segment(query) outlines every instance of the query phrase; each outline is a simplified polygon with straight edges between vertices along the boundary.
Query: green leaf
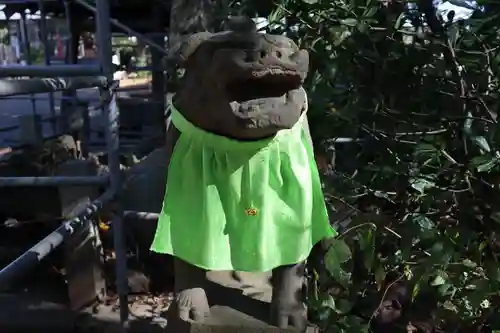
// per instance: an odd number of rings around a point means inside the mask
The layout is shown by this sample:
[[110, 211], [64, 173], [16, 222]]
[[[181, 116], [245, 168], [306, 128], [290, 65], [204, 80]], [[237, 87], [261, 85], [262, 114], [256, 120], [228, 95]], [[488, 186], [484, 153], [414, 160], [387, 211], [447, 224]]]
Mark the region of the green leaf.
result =
[[373, 229], [369, 228], [369, 229], [363, 232], [358, 233], [358, 236], [360, 248], [363, 254], [363, 262], [366, 269], [369, 273], [372, 270], [375, 257], [375, 234]]
[[348, 289], [351, 278], [351, 274], [347, 272], [343, 269], [339, 267], [338, 269], [331, 270], [331, 274], [335, 281], [342, 285], [344, 288]]
[[[430, 283], [431, 286], [435, 287], [440, 286], [444, 284], [445, 284], [446, 280], [445, 279], [445, 274], [447, 273], [442, 272], [440, 272], [441, 274], [437, 275]], [[443, 274], [441, 273], [445, 273]]]
[[415, 151], [415, 155], [420, 156], [425, 156], [427, 157], [437, 155], [435, 154], [439, 151], [438, 148], [431, 144], [427, 143], [421, 143], [417, 145]]
[[491, 216], [490, 216], [493, 221], [495, 221], [495, 222], [500, 224], [500, 212], [494, 212], [496, 213], [492, 213]]
[[488, 263], [486, 266], [486, 273], [489, 279], [494, 280], [492, 281], [500, 282], [500, 268], [497, 263]]
[[472, 166], [479, 172], [487, 172], [491, 170], [497, 166], [500, 162], [499, 158], [488, 155], [484, 155], [473, 158], [471, 162]]
[[348, 261], [352, 258], [352, 254], [350, 249], [348, 245], [343, 240], [339, 239], [333, 239], [331, 242], [326, 255], [326, 262], [334, 266], [339, 265]]
[[352, 258], [352, 254], [350, 249], [348, 245], [342, 240], [338, 239], [333, 239], [330, 244], [329, 248], [325, 256], [325, 266], [328, 271], [336, 281], [346, 288], [347, 288], [350, 280], [350, 274], [342, 268], [342, 264], [347, 262]]
[[348, 300], [343, 298], [339, 298], [336, 303], [336, 307], [335, 311], [339, 314], [345, 314], [352, 310], [354, 303]]
[[353, 27], [357, 26], [358, 22], [359, 21], [354, 18], [349, 18], [341, 20], [340, 19], [340, 24], [348, 26]]
[[465, 267], [470, 268], [472, 269], [477, 267], [477, 264], [472, 261], [468, 259], [464, 259], [462, 262], [462, 263]]
[[310, 4], [314, 4], [318, 3], [318, 0], [301, 0], [305, 3]]
[[439, 242], [435, 242], [429, 251], [431, 255], [430, 259], [429, 257], [431, 263], [437, 265], [447, 265], [449, 262], [451, 258], [450, 248], [446, 246], [443, 242], [437, 241]]
[[418, 295], [420, 291], [421, 287], [420, 288], [421, 280], [420, 280], [416, 282], [412, 290], [412, 301], [414, 301]]
[[416, 213], [412, 215], [412, 219], [414, 223], [415, 223], [420, 227], [421, 231], [434, 231], [436, 227], [436, 224], [431, 220], [429, 218], [422, 214], [421, 214]]
[[457, 313], [459, 312], [459, 309], [454, 304], [449, 301], [445, 301], [443, 304], [443, 308], [450, 311]]
[[492, 151], [488, 142], [484, 136], [480, 136], [470, 135], [470, 139], [483, 151], [489, 153]]
[[335, 300], [331, 295], [327, 294], [322, 294], [325, 296], [321, 301], [321, 306], [329, 308], [333, 310], [336, 310], [336, 305]]
[[375, 280], [379, 290], [381, 289], [385, 281], [386, 275], [386, 273], [383, 266], [380, 263], [376, 268], [374, 274]]
[[446, 283], [444, 284], [439, 286], [438, 288], [438, 292], [442, 297], [449, 296], [453, 297], [457, 289], [450, 283]]
[[394, 29], [400, 29], [401, 26], [404, 18], [405, 18], [405, 12], [402, 12], [399, 16], [394, 25]]
[[[340, 34], [337, 37], [334, 41], [334, 44], [336, 47], [339, 46], [347, 39], [351, 36], [351, 32], [350, 31], [346, 29]], [[338, 116], [340, 116], [339, 114]]]
[[364, 33], [368, 32], [369, 26], [366, 22], [367, 21], [359, 21], [358, 25], [357, 23], [357, 28], [359, 32]]
[[489, 284], [487, 280], [475, 280], [471, 284], [473, 288], [468, 289], [472, 291], [467, 293], [467, 297], [473, 309], [478, 309], [483, 308], [484, 304], [487, 303], [489, 304], [489, 300], [488, 297], [490, 293]]
[[373, 6], [368, 8], [367, 8], [363, 14], [363, 17], [366, 18], [370, 18], [374, 16], [377, 13], [378, 9], [377, 7]]
[[284, 9], [280, 6], [278, 7], [268, 15], [268, 20], [269, 24], [276, 24], [280, 22], [286, 15], [286, 13]]
[[387, 201], [394, 202], [389, 196], [386, 192], [378, 191], [374, 191], [373, 193], [375, 197], [386, 199]]
[[427, 179], [421, 177], [417, 177], [415, 178], [411, 178], [409, 182], [410, 182], [410, 186], [419, 192], [420, 194], [424, 194], [425, 190], [435, 187], [435, 183]]

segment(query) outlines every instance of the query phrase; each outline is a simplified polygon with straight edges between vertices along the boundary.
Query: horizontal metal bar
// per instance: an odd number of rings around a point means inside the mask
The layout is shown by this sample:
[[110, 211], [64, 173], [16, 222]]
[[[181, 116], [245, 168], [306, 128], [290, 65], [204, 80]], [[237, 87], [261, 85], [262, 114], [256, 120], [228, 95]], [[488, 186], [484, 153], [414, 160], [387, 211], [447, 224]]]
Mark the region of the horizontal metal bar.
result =
[[[35, 3], [39, 0], [4, 0], [0, 0], [0, 5], [19, 4], [26, 4], [26, 5]], [[58, 0], [56, 0], [43, 0], [46, 2], [54, 2]]]
[[0, 177], [0, 187], [7, 187], [30, 186], [38, 187], [41, 186], [60, 186], [64, 185], [71, 186], [98, 185], [102, 185], [106, 184], [109, 180], [109, 176], [51, 176], [49, 177]]
[[[135, 31], [114, 18], [110, 18], [109, 21], [111, 24], [117, 27], [125, 32], [130, 35], [135, 37], [143, 42], [147, 44], [151, 47], [154, 48], [164, 55], [169, 55], [165, 48], [157, 44], [152, 40], [146, 36], [142, 34]], [[75, 2], [82, 6], [93, 13], [97, 13], [97, 9], [93, 6], [88, 3], [84, 0], [75, 0]]]
[[[64, 117], [60, 115], [52, 116], [50, 115], [48, 116], [40, 119], [42, 123], [51, 122], [58, 119]], [[11, 131], [16, 130], [20, 127], [19, 124], [15, 124], [17, 125], [13, 125], [4, 127], [0, 127], [0, 133], [3, 132], [7, 132]]]
[[130, 73], [134, 72], [149, 71], [155, 71], [153, 70], [160, 71], [166, 71], [166, 69], [161, 67], [154, 67], [150, 65], [146, 65], [148, 66], [131, 66], [127, 71]]
[[44, 258], [60, 245], [66, 239], [74, 233], [76, 229], [81, 228], [85, 222], [89, 220], [92, 216], [106, 205], [110, 201], [115, 197], [115, 191], [107, 190], [103, 195], [77, 213], [75, 217], [62, 223], [57, 229], [31, 248], [0, 271], [0, 290], [6, 290], [11, 284], [14, 279], [24, 274], [39, 263]]
[[[29, 96], [23, 95], [18, 95], [10, 97], [7, 98], [10, 100], [27, 100], [42, 101], [46, 101], [50, 100], [50, 97], [45, 95], [41, 96], [37, 96], [36, 94], [34, 95]], [[65, 100], [74, 100], [79, 98], [75, 96], [55, 96], [52, 98], [56, 101]], [[100, 99], [96, 98], [93, 100], [97, 101]], [[86, 99], [85, 99], [84, 101], [91, 101]]]
[[124, 220], [129, 219], [135, 219], [147, 221], [157, 221], [159, 218], [160, 214], [156, 213], [149, 212], [129, 211], [124, 211], [124, 217], [123, 215]]
[[0, 128], [0, 133], [3, 132], [8, 132], [19, 129], [20, 126], [18, 125], [11, 125], [13, 126], [9, 126]]
[[149, 90], [151, 89], [146, 88], [146, 89], [142, 86], [130, 86], [128, 87], [121, 87], [116, 90], [118, 92], [131, 92], [138, 91]]
[[6, 79], [0, 80], [0, 98], [33, 93], [44, 93], [57, 91], [81, 89], [99, 87], [105, 87], [109, 84], [105, 76], [100, 76], [98, 77], [85, 77], [63, 78], [48, 78], [40, 79], [42, 78], [26, 79]]
[[99, 65], [79, 64], [72, 64], [70, 65], [55, 65], [51, 66], [41, 65], [31, 65], [27, 66], [19, 65], [4, 65], [0, 67], [0, 77], [25, 77], [23, 76], [32, 77], [65, 77], [88, 76], [100, 75], [102, 72]]
[[[168, 37], [168, 32], [147, 32], [143, 34], [149, 37], [154, 37], [159, 36]], [[128, 37], [130, 36], [125, 33], [121, 32], [113, 32], [112, 35], [112, 37]], [[117, 43], [112, 46], [121, 46], [121, 44]], [[134, 44], [134, 46], [139, 46], [136, 44]]]

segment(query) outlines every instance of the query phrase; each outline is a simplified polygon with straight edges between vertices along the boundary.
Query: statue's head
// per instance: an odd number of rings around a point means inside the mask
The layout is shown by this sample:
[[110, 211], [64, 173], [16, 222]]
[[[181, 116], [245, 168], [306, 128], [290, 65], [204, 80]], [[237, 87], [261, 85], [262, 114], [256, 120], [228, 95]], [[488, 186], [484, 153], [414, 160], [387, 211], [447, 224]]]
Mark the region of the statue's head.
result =
[[174, 57], [180, 67], [185, 69], [183, 80], [174, 100], [174, 105], [192, 122], [198, 126], [212, 132], [234, 138], [246, 140], [258, 139], [270, 136], [282, 129], [291, 128], [298, 120], [306, 105], [306, 95], [301, 87], [308, 73], [309, 59], [308, 52], [300, 49], [291, 39], [284, 36], [258, 33], [252, 20], [240, 18], [229, 20], [227, 30], [219, 33], [200, 32], [190, 36], [174, 52]]

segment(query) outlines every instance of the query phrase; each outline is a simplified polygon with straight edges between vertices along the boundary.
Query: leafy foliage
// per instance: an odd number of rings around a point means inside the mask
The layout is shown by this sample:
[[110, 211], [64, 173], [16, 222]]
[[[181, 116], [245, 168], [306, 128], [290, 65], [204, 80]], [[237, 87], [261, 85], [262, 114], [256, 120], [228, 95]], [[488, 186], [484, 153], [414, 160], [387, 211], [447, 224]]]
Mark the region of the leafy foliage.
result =
[[500, 228], [499, 182], [500, 161], [498, 128], [500, 41], [498, 4], [481, 2], [470, 18], [456, 19], [453, 11], [441, 16], [432, 0], [405, 2], [365, 0], [277, 0], [269, 19], [275, 33], [287, 33], [311, 52], [311, 72], [306, 85], [311, 103], [310, 120], [317, 150], [331, 152], [334, 139], [338, 137], [355, 138], [336, 142], [337, 159], [334, 172], [326, 179], [327, 197], [334, 210], [352, 209], [355, 213], [339, 238], [330, 241], [327, 253], [313, 274], [310, 296], [312, 318], [328, 332], [408, 331], [491, 332], [500, 329], [498, 314], [500, 303]]

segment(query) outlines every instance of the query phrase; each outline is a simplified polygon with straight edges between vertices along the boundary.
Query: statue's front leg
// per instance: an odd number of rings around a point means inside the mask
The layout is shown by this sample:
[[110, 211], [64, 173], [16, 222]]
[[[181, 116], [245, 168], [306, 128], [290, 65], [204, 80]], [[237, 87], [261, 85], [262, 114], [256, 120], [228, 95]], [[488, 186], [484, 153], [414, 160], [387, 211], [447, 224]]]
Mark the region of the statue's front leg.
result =
[[176, 257], [174, 260], [175, 286], [175, 292], [176, 300], [175, 304], [178, 317], [185, 321], [203, 322], [209, 315], [209, 304], [205, 290], [206, 284], [206, 271], [200, 268], [190, 264]]
[[305, 275], [305, 262], [293, 265], [281, 266], [273, 270], [272, 275], [272, 284], [271, 323], [280, 328], [287, 328], [292, 327], [300, 331], [305, 330], [307, 323], [307, 314], [304, 302], [305, 296], [303, 291]]

